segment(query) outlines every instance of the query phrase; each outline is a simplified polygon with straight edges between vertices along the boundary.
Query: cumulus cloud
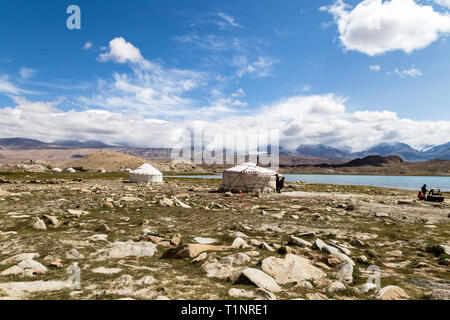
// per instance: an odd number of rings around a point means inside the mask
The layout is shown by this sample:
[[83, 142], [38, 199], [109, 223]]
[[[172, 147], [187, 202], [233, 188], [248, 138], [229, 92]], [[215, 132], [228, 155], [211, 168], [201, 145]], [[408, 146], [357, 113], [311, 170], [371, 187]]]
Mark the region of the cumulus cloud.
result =
[[382, 69], [381, 68], [379, 65], [370, 65], [369, 68], [371, 71], [378, 72]]
[[139, 49], [132, 44], [121, 37], [117, 37], [109, 42], [109, 51], [105, 53], [100, 54], [99, 60], [103, 62], [109, 61], [113, 61], [117, 63], [130, 63], [138, 66], [144, 69], [148, 69], [152, 66], [150, 62], [143, 58]]
[[[416, 146], [427, 144], [439, 144], [446, 143], [441, 139], [450, 136], [450, 121], [417, 121], [401, 118], [395, 113], [387, 110], [381, 111], [358, 111], [354, 113], [346, 113], [345, 98], [332, 94], [289, 97], [248, 112], [237, 112], [233, 106], [244, 102], [228, 97], [221, 98], [207, 108], [196, 108], [192, 117], [176, 118], [165, 120], [158, 118], [147, 118], [137, 114], [129, 114], [118, 111], [91, 109], [62, 111], [66, 100], [46, 102], [36, 101], [32, 102], [24, 98], [15, 98], [15, 106], [0, 109], [0, 136], [5, 137], [24, 136], [49, 141], [61, 139], [98, 140], [113, 144], [125, 144], [144, 147], [176, 147], [176, 133], [187, 131], [196, 126], [210, 133], [222, 134], [245, 129], [258, 130], [262, 132], [272, 129], [280, 131], [280, 142], [285, 148], [295, 150], [301, 143], [323, 143], [338, 146], [350, 146], [356, 151], [384, 141], [398, 140]], [[222, 113], [218, 118], [212, 115]]]
[[439, 5], [443, 6], [450, 9], [450, 0], [432, 0]]
[[419, 4], [413, 0], [392, 0], [388, 1], [378, 0], [363, 0], [353, 8], [341, 0], [337, 0], [333, 5], [319, 8], [322, 11], [326, 11], [332, 14], [337, 25], [340, 39], [345, 50], [352, 50], [361, 52], [372, 56], [395, 50], [401, 50], [406, 53], [425, 48], [438, 39], [441, 34], [446, 34], [450, 32], [450, 14], [435, 11], [432, 6]]
[[100, 54], [99, 59], [102, 62], [112, 61], [118, 63], [128, 63], [132, 69], [132, 73], [113, 73], [112, 79], [99, 79], [98, 84], [98, 91], [90, 97], [82, 96], [77, 99], [77, 105], [86, 108], [100, 108], [131, 113], [136, 113], [143, 116], [182, 116], [183, 112], [187, 112], [194, 104], [194, 100], [185, 96], [185, 94], [207, 83], [205, 74], [197, 71], [165, 68], [161, 63], [148, 61], [142, 55], [139, 49], [129, 42], [122, 38], [115, 38], [109, 42], [109, 49], [106, 53]]

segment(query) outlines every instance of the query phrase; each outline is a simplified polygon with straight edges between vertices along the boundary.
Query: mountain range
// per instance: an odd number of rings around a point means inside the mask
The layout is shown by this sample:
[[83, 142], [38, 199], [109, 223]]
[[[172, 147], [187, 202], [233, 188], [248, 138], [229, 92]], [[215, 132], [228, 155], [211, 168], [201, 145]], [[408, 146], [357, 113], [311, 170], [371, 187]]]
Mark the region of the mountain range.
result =
[[[281, 147], [280, 150], [280, 155], [298, 155], [317, 158], [330, 159], [351, 160], [375, 155], [384, 156], [388, 156], [392, 155], [401, 157], [404, 161], [424, 161], [436, 159], [450, 160], [450, 142], [441, 145], [433, 146], [428, 146], [420, 150], [414, 148], [404, 143], [397, 142], [393, 143], [381, 143], [359, 152], [352, 152], [350, 148], [337, 148], [322, 144], [312, 145], [302, 144], [294, 151], [288, 151]], [[6, 138], [0, 140], [0, 150], [37, 150], [60, 149], [73, 149], [90, 148], [94, 149], [122, 148], [125, 153], [132, 154], [139, 153], [139, 156], [150, 155], [155, 152], [159, 155], [170, 156], [170, 148], [136, 148], [125, 146], [113, 146], [97, 141], [60, 140], [48, 143], [37, 140], [22, 138]]]
[[424, 161], [436, 159], [450, 160], [450, 142], [436, 146], [428, 146], [427, 148], [420, 150], [414, 148], [404, 143], [396, 142], [394, 143], [381, 143], [359, 152], [352, 152], [347, 148], [337, 148], [321, 144], [315, 145], [301, 145], [296, 149], [296, 153], [313, 157], [318, 157], [340, 159], [350, 159], [361, 158], [374, 155], [385, 156], [395, 155], [400, 157], [406, 161]]

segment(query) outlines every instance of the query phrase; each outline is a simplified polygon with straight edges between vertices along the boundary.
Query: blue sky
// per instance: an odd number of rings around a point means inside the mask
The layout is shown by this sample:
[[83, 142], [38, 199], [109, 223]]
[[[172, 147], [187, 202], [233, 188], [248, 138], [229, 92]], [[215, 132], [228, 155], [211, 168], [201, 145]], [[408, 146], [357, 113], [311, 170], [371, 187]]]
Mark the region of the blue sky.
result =
[[[379, 0], [255, 1], [150, 1], [144, 0], [122, 1], [115, 0], [65, 1], [17, 1], [0, 2], [0, 136], [5, 137], [22, 136], [49, 141], [59, 139], [91, 139], [142, 146], [168, 146], [174, 131], [197, 123], [224, 131], [239, 128], [276, 128], [282, 131], [281, 142], [292, 148], [303, 143], [323, 143], [360, 149], [385, 141], [401, 141], [417, 146], [446, 143], [450, 134], [450, 68], [448, 35], [450, 31], [450, 1]], [[73, 3], [81, 8], [81, 30], [68, 30], [66, 9]]]

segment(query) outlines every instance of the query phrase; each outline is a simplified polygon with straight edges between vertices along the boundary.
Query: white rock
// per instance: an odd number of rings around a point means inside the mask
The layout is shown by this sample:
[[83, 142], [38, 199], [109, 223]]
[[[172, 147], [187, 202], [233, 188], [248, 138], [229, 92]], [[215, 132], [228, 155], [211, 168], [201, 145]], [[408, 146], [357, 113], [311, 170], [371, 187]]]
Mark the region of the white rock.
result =
[[29, 270], [31, 273], [38, 272], [42, 273], [47, 271], [47, 269], [45, 266], [38, 262], [33, 260], [25, 260], [21, 262], [17, 265], [17, 266], [23, 270], [25, 272]]
[[256, 297], [253, 291], [248, 291], [243, 289], [231, 288], [228, 293], [231, 297], [238, 298], [248, 298], [248, 299]]
[[327, 290], [327, 291], [332, 293], [342, 291], [346, 289], [345, 285], [341, 282], [340, 281], [336, 281], [332, 283]]
[[241, 273], [237, 281], [239, 283], [250, 283], [255, 285], [259, 287], [274, 293], [282, 291], [281, 287], [279, 286], [273, 278], [262, 271], [254, 268], [245, 268]]
[[352, 283], [353, 281], [353, 266], [352, 264], [348, 262], [345, 262], [341, 264], [336, 272], [336, 278], [340, 281], [347, 283]]
[[380, 290], [377, 296], [377, 299], [384, 300], [399, 300], [408, 299], [409, 297], [405, 292], [404, 290], [397, 286], [390, 285], [385, 287], [381, 289]]
[[206, 245], [215, 243], [219, 240], [212, 238], [206, 238], [200, 237], [196, 237], [192, 239], [194, 240], [194, 242], [201, 244], [202, 244]]
[[289, 242], [290, 244], [302, 247], [311, 247], [312, 245], [311, 243], [300, 238], [293, 236], [291, 236], [289, 240]]
[[39, 257], [39, 254], [37, 253], [20, 253], [22, 254], [18, 254], [6, 259], [1, 262], [0, 261], [0, 265], [6, 265], [11, 264], [18, 263], [25, 260], [32, 260], [35, 258]]
[[311, 264], [311, 261], [293, 254], [287, 254], [284, 259], [273, 257], [269, 257], [263, 260], [261, 267], [263, 271], [272, 276], [273, 276], [278, 284], [284, 284], [303, 281], [302, 280], [326, 278], [326, 273]]
[[119, 268], [111, 268], [99, 267], [92, 270], [93, 273], [106, 274], [114, 274], [119, 273], [123, 270]]
[[22, 275], [24, 272], [25, 271], [21, 268], [17, 266], [13, 266], [5, 270], [3, 270], [0, 274], [1, 276], [16, 275]]
[[231, 246], [234, 248], [238, 249], [241, 248], [247, 248], [248, 246], [245, 240], [239, 237], [237, 237], [233, 242]]
[[243, 253], [237, 253], [233, 255], [232, 255], [222, 258], [222, 262], [230, 264], [230, 265], [237, 264], [239, 265], [248, 263], [252, 260], [251, 259], [247, 254]]
[[373, 283], [366, 283], [360, 287], [360, 291], [364, 293], [367, 293], [371, 291], [371, 290], [375, 290], [377, 289], [377, 285]]
[[154, 244], [147, 242], [115, 242], [109, 246], [111, 246], [107, 251], [107, 256], [114, 259], [118, 258], [119, 259], [127, 257], [151, 257], [157, 252], [156, 247]]
[[33, 219], [32, 226], [34, 229], [41, 230], [47, 230], [45, 223], [41, 219], [36, 217], [36, 218]]

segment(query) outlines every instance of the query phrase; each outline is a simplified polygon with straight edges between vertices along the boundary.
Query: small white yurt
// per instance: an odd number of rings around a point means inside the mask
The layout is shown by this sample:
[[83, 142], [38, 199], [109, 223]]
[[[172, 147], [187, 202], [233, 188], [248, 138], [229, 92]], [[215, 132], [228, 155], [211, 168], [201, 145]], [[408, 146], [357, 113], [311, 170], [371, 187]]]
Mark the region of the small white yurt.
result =
[[67, 172], [74, 173], [76, 172], [76, 170], [72, 168], [68, 168], [64, 170]]
[[135, 170], [130, 172], [130, 182], [134, 182], [155, 183], [162, 183], [163, 181], [163, 177], [162, 173], [151, 165], [147, 163], [141, 166]]
[[61, 173], [63, 171], [59, 168], [53, 168], [52, 171], [57, 173]]
[[277, 172], [266, 168], [259, 167], [255, 163], [249, 162], [228, 169], [223, 172], [222, 183], [220, 191], [225, 192], [229, 191], [234, 192], [239, 192], [240, 189], [243, 192], [254, 192], [258, 191], [263, 192], [267, 192], [276, 191], [276, 176]]

